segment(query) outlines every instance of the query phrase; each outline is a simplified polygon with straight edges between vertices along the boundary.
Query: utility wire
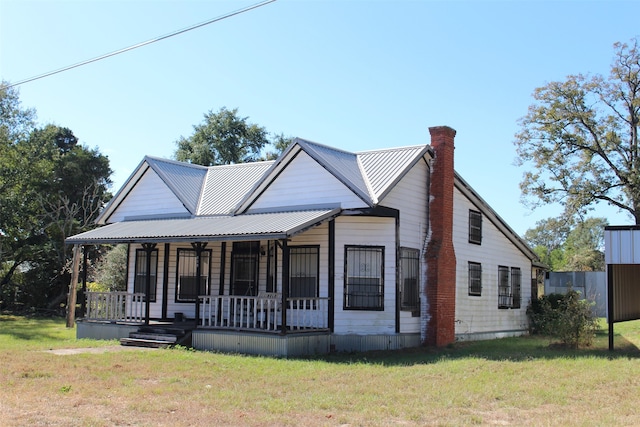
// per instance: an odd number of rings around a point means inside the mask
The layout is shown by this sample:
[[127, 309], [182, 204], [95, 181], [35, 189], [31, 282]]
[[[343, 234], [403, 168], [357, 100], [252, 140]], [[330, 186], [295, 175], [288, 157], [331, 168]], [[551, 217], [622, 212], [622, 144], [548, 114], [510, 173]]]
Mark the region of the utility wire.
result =
[[115, 51], [87, 60], [68, 66], [13, 83], [3, 85], [4, 89], [20, 85], [66, 71], [98, 61], [163, 40], [167, 39], [198, 28], [241, 14], [276, 1], [277, 0], [266, 0], [259, 3], [254, 4], [195, 25], [190, 26], [186, 28], [140, 43]]

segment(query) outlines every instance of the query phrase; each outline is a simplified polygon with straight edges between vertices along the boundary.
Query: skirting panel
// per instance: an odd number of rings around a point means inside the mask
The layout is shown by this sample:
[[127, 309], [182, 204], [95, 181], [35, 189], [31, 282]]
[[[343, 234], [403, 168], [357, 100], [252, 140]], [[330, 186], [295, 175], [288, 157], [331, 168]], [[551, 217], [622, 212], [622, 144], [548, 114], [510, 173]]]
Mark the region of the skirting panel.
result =
[[105, 340], [119, 339], [129, 337], [129, 332], [136, 332], [140, 325], [126, 325], [114, 323], [86, 321], [76, 321], [76, 337], [79, 339], [85, 338]]
[[281, 357], [292, 357], [319, 354], [325, 354], [329, 352], [329, 334], [315, 334], [285, 335], [253, 334], [245, 332], [240, 333], [202, 330], [192, 331], [192, 344], [194, 348], [201, 350], [218, 351], [228, 353], [263, 355]]
[[417, 332], [416, 334], [373, 335], [331, 335], [331, 350], [339, 352], [359, 352], [379, 350], [397, 350], [405, 348], [416, 347], [421, 346], [420, 336]]
[[420, 346], [420, 334], [376, 335], [340, 335], [318, 334], [280, 335], [241, 333], [207, 330], [193, 330], [192, 337], [192, 344], [195, 349], [231, 353], [264, 355], [280, 357], [293, 357], [320, 354], [324, 354], [335, 351], [340, 352], [360, 352], [378, 350], [395, 350]]

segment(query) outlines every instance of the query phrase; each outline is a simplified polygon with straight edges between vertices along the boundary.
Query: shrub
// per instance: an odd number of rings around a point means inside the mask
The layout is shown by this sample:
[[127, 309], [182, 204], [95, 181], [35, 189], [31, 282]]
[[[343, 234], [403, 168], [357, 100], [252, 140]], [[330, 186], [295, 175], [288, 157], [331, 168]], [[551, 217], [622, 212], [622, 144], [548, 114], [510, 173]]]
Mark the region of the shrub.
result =
[[531, 333], [545, 335], [559, 339], [565, 346], [573, 348], [591, 345], [598, 327], [597, 319], [593, 310], [593, 303], [581, 298], [580, 293], [571, 289], [565, 294], [550, 294], [532, 302], [527, 309]]

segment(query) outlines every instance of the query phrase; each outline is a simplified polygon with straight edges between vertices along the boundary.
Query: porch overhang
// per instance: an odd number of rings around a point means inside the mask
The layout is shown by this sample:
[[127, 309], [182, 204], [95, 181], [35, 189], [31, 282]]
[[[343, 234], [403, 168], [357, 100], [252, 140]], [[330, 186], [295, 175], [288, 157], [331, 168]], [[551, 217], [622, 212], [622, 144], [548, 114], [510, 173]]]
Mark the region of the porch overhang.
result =
[[127, 243], [158, 243], [181, 242], [218, 241], [262, 240], [285, 239], [315, 227], [338, 216], [341, 212], [340, 208], [323, 209], [247, 214], [232, 216], [192, 217], [194, 218], [126, 221], [111, 224], [69, 237], [65, 240], [66, 244], [89, 244], [93, 245]]

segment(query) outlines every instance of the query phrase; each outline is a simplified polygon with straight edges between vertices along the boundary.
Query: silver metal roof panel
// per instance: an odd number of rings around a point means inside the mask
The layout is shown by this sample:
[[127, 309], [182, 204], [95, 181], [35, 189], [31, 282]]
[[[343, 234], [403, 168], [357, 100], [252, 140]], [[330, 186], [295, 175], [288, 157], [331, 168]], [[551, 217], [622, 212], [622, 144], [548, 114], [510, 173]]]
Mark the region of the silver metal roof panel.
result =
[[66, 244], [93, 244], [163, 242], [183, 242], [235, 240], [274, 239], [287, 238], [320, 224], [338, 215], [341, 210], [337, 208], [273, 213], [249, 214], [234, 216], [221, 216], [199, 217], [184, 219], [173, 219], [134, 221], [126, 221], [108, 225], [70, 237], [66, 240]]
[[357, 154], [376, 202], [382, 199], [388, 190], [394, 186], [415, 163], [421, 157], [428, 151], [429, 147], [425, 145], [361, 152]]
[[242, 199], [264, 175], [274, 162], [269, 160], [268, 162], [260, 162], [218, 166], [210, 167], [205, 181], [201, 199], [197, 214], [202, 216], [213, 215], [227, 215], [231, 214], [237, 205]]
[[207, 175], [208, 168], [203, 166], [152, 157], [148, 156], [146, 159], [150, 166], [169, 187], [185, 206], [192, 214], [196, 213], [204, 181]]

